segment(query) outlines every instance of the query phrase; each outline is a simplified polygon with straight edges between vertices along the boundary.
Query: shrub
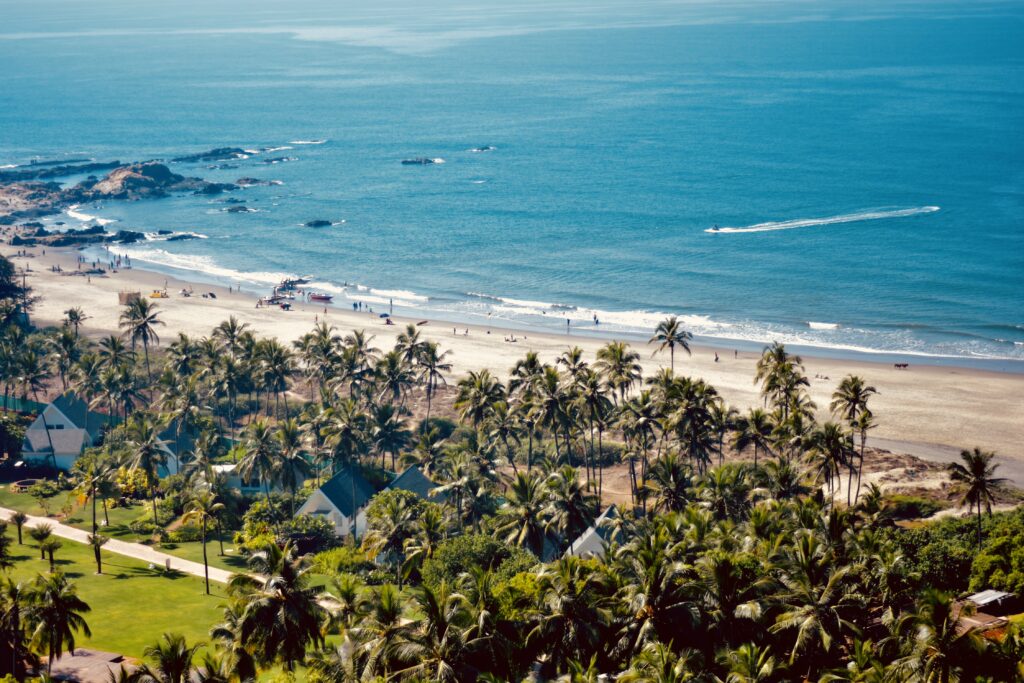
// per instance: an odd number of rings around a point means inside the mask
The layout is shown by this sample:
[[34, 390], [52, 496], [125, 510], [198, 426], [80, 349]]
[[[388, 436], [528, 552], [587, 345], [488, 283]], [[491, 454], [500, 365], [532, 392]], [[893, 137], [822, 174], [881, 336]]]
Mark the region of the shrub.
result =
[[930, 517], [948, 506], [939, 501], [918, 496], [899, 494], [891, 494], [884, 498], [884, 510], [890, 518], [897, 520], [918, 519]]
[[1020, 594], [1024, 594], [1024, 508], [1020, 508], [1012, 512], [996, 515], [986, 524], [988, 534], [980, 552], [976, 556], [972, 566], [970, 580], [970, 590], [975, 591], [993, 589]]
[[338, 575], [346, 573], [357, 574], [364, 574], [372, 569], [374, 565], [366, 556], [361, 549], [347, 546], [340, 546], [316, 553], [312, 561], [312, 570], [316, 573], [328, 575]]
[[[171, 543], [197, 542], [202, 540], [202, 531], [200, 527], [196, 525], [186, 525], [168, 533], [168, 538]], [[212, 531], [208, 529], [208, 537]]]
[[[473, 567], [479, 567], [495, 571], [498, 578], [506, 578], [536, 565], [539, 560], [528, 551], [514, 546], [507, 545], [489, 536], [478, 534], [469, 534], [450, 539], [440, 544], [433, 557], [424, 562], [422, 573], [423, 583], [435, 588], [444, 581], [452, 585], [462, 573], [467, 572]], [[506, 571], [502, 571], [505, 563], [511, 563]]]

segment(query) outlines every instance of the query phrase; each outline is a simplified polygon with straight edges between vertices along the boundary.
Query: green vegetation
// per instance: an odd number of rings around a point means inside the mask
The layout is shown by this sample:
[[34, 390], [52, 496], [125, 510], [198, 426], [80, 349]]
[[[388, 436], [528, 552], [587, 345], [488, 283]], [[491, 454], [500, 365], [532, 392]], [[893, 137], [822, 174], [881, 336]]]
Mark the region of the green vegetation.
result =
[[[389, 351], [374, 347], [372, 335], [319, 324], [291, 347], [258, 338], [232, 317], [201, 340], [181, 335], [161, 348], [159, 308], [147, 301], [124, 308], [122, 337], [112, 335], [95, 344], [79, 332], [85, 314], [69, 315], [65, 329], [39, 334], [11, 325], [0, 333], [0, 380], [25, 397], [68, 386], [92, 406], [122, 419], [67, 477], [0, 500], [62, 508], [97, 540], [93, 547], [49, 542], [45, 530], [30, 533], [36, 548], [5, 544], [14, 578], [42, 573], [74, 579], [53, 589], [73, 591], [87, 603], [91, 644], [147, 658], [143, 681], [245, 681], [305, 674], [312, 681], [593, 681], [602, 673], [624, 681], [1023, 681], [1024, 636], [1016, 625], [999, 641], [965, 625], [957, 592], [988, 585], [1021, 586], [1021, 515], [992, 515], [988, 506], [1000, 484], [993, 454], [971, 449], [951, 472], [974, 516], [902, 529], [893, 519], [930, 511], [928, 502], [862, 485], [866, 435], [876, 422], [869, 405], [876, 390], [854, 375], [841, 379], [828, 408], [833, 419], [819, 422], [801, 360], [776, 343], [765, 349], [756, 370], [762, 405], [739, 412], [705, 381], [674, 373], [674, 350], [687, 350], [690, 336], [675, 319], [664, 321], [651, 341], [669, 354], [669, 367], [644, 378], [636, 351], [624, 342], [608, 342], [592, 360], [573, 347], [549, 365], [530, 352], [510, 370], [507, 383], [487, 370], [472, 372], [447, 391], [445, 353], [409, 325]], [[366, 528], [337, 539], [326, 519], [293, 514], [310, 481], [359, 471], [376, 491], [411, 464], [435, 482], [429, 502], [403, 490], [376, 494], [366, 511]], [[99, 535], [124, 529], [190, 559], [239, 570], [225, 587], [191, 577], [168, 577], [103, 551]], [[624, 503], [601, 530], [604, 552], [581, 558], [566, 551], [602, 512], [608, 466], [625, 473]], [[26, 630], [0, 620], [0, 645], [18, 661]], [[256, 495], [240, 496], [217, 465], [230, 462]], [[53, 643], [37, 637], [30, 649], [45, 656]], [[69, 625], [81, 642], [85, 625]], [[220, 555], [228, 538], [236, 552]], [[105, 573], [95, 575], [97, 550]]]

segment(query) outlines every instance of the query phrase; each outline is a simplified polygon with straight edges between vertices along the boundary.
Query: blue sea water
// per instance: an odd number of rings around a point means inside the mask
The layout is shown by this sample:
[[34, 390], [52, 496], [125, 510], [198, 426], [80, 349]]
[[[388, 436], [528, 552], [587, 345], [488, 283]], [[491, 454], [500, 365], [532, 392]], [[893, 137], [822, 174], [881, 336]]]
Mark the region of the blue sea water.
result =
[[[57, 219], [76, 226], [92, 216], [115, 221], [110, 228], [196, 232], [208, 239], [148, 242], [123, 248], [139, 265], [264, 291], [285, 275], [310, 275], [344, 307], [355, 301], [412, 315], [530, 327], [645, 334], [667, 313], [679, 314], [697, 337], [759, 343], [775, 339], [824, 350], [947, 357], [1012, 369], [1024, 360], [1024, 2], [973, 0], [934, 2], [752, 2], [585, 0], [546, 2], [218, 2], [130, 3], [111, 0], [0, 0], [0, 166], [38, 158], [165, 159], [227, 145], [254, 150], [229, 168], [173, 163], [176, 172], [229, 182], [245, 175], [281, 183], [234, 192], [254, 213], [228, 213], [222, 197], [181, 196], [153, 201], [85, 206]], [[443, 165], [402, 166], [409, 157], [442, 158]], [[302, 227], [315, 218], [333, 221], [331, 228]]]

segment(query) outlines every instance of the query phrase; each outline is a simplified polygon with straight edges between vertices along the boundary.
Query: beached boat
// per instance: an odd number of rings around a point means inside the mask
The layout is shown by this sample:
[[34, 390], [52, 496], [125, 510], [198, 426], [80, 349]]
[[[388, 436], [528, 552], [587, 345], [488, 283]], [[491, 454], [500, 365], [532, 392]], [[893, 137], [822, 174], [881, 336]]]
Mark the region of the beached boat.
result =
[[330, 303], [333, 299], [332, 295], [324, 293], [314, 292], [308, 295], [309, 300], [312, 301]]

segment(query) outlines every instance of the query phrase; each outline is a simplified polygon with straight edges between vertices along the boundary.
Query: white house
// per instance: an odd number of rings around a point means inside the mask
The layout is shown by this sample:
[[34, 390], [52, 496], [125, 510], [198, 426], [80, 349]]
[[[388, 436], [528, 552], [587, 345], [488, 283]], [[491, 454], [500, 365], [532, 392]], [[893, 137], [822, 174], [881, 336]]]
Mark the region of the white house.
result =
[[[322, 486], [297, 510], [296, 514], [314, 514], [324, 516], [332, 522], [338, 535], [345, 536], [349, 534], [351, 529], [353, 511], [355, 516], [357, 536], [361, 536], [366, 528], [365, 508], [375, 494], [372, 485], [356, 472], [355, 479], [355, 491], [353, 495], [353, 482], [346, 470], [336, 475]], [[422, 473], [418, 467], [414, 466], [407, 469], [393, 480], [384, 490], [396, 489], [410, 491], [425, 500], [441, 503], [445, 502], [445, 495], [432, 493], [436, 485]]]
[[354, 518], [356, 521], [356, 535], [360, 537], [365, 530], [365, 516], [361, 514], [366, 505], [375, 493], [373, 486], [359, 473], [347, 468], [337, 474], [317, 489], [297, 511], [296, 515], [304, 514], [322, 516], [329, 520], [340, 537], [350, 534]]
[[40, 466], [51, 465], [61, 470], [68, 471], [85, 449], [99, 443], [102, 428], [111, 421], [108, 416], [90, 411], [86, 403], [68, 392], [47, 405], [26, 431], [22, 446], [22, 459], [27, 463]]
[[565, 556], [573, 555], [581, 557], [593, 556], [603, 558], [607, 545], [618, 535], [611, 522], [619, 517], [616, 506], [613, 504], [606, 509], [594, 522], [591, 526], [578, 537], [565, 552]]

